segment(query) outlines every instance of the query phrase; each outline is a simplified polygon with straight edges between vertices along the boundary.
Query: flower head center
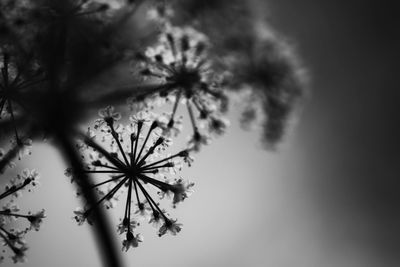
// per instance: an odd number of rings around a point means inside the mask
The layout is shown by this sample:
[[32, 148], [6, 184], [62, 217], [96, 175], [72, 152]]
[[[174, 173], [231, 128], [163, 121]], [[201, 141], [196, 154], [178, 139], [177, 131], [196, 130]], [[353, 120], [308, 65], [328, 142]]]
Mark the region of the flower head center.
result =
[[172, 77], [170, 79], [178, 86], [185, 89], [186, 94], [188, 98], [189, 96], [189, 98], [193, 95], [194, 91], [194, 87], [199, 84], [200, 84], [201, 80], [201, 76], [198, 70], [194, 69], [190, 69], [183, 67]]
[[136, 178], [141, 172], [140, 168], [134, 164], [128, 168], [127, 171], [126, 175], [131, 178]]

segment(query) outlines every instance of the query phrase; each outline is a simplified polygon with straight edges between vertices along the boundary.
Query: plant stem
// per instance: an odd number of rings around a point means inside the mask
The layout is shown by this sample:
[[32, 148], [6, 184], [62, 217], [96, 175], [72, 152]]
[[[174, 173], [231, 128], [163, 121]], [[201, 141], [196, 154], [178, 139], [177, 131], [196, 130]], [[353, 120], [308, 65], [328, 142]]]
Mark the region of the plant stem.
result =
[[111, 229], [108, 218], [105, 214], [103, 209], [95, 205], [97, 198], [93, 190], [91, 190], [92, 179], [89, 175], [83, 172], [83, 165], [70, 137], [66, 135], [63, 131], [58, 131], [55, 135], [59, 143], [60, 148], [64, 155], [65, 159], [74, 170], [78, 170], [76, 173], [77, 183], [80, 188], [83, 195], [89, 205], [93, 207], [94, 229], [94, 233], [97, 240], [96, 244], [99, 244], [100, 254], [102, 258], [103, 267], [122, 267], [121, 257], [119, 255]]

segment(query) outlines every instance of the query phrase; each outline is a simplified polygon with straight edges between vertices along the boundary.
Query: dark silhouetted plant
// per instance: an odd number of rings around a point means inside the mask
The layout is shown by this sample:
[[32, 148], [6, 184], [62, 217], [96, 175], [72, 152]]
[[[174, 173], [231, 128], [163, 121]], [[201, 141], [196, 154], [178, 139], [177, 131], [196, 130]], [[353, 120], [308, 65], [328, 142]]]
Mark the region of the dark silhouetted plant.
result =
[[[73, 213], [78, 225], [87, 221], [93, 225], [105, 266], [122, 266], [112, 230], [102, 207], [111, 208], [121, 195], [125, 195], [125, 211], [118, 226], [119, 233], [125, 235], [122, 244], [123, 250], [138, 246], [144, 239], [136, 230], [140, 217], [159, 229], [159, 235], [179, 233], [182, 226], [163, 209], [156, 198], [170, 196], [174, 207], [190, 195], [194, 183], [182, 178], [175, 178], [183, 162], [190, 166], [193, 160], [192, 154], [201, 151], [202, 146], [209, 144], [212, 137], [223, 134], [230, 123], [223, 117], [228, 111], [230, 97], [238, 93], [247, 104], [242, 117], [243, 124], [247, 124], [258, 115], [263, 116], [264, 144], [274, 147], [283, 135], [286, 121], [303, 93], [306, 83], [304, 71], [291, 46], [267, 26], [266, 21], [254, 7], [263, 7], [262, 1], [192, 0], [179, 1], [141, 0], [2, 0], [0, 4], [0, 143], [0, 162], [1, 184], [0, 237], [14, 262], [24, 261], [27, 248], [24, 237], [30, 229], [38, 230], [45, 215], [44, 210], [34, 213], [22, 213], [16, 202], [20, 193], [37, 185], [37, 170], [25, 170], [15, 177], [11, 177], [8, 170], [19, 164], [15, 161], [30, 154], [31, 144], [43, 140], [60, 151], [69, 167], [66, 171], [76, 186], [84, 204]], [[184, 121], [189, 121], [192, 131], [187, 147], [171, 155], [166, 153], [173, 137], [177, 136], [184, 125]], [[183, 105], [187, 110], [185, 117], [178, 117], [177, 111]], [[25, 229], [16, 228], [15, 219], [28, 224]], [[92, 126], [90, 120], [98, 110], [99, 117]], [[123, 119], [117, 109], [129, 115], [129, 120]], [[150, 110], [154, 107], [163, 114], [158, 115]]]

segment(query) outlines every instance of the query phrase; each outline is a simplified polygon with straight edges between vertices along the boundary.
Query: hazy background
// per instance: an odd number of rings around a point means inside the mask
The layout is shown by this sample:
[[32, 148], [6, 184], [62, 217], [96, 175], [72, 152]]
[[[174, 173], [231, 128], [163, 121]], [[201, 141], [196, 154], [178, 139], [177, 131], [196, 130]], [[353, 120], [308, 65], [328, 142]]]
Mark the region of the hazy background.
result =
[[[237, 125], [234, 111], [231, 119], [233, 124], [227, 135], [217, 140], [198, 155], [192, 168], [183, 170], [182, 176], [196, 182], [195, 193], [171, 213], [185, 224], [179, 236], [159, 238], [155, 229], [144, 223], [140, 229], [146, 239], [139, 248], [122, 254], [128, 266], [195, 267], [199, 266], [300, 267], [349, 267], [400, 266], [400, 225], [399, 138], [400, 134], [398, 110], [399, 97], [398, 83], [400, 37], [398, 12], [393, 1], [325, 1], [299, 1], [269, 0], [271, 22], [279, 30], [298, 44], [298, 49], [312, 74], [313, 80], [312, 96], [306, 104], [299, 124], [277, 153], [263, 151], [259, 146], [257, 133], [242, 132]], [[22, 266], [101, 266], [89, 226], [78, 227], [72, 219], [72, 211], [80, 203], [73, 197], [73, 188], [63, 174], [65, 168], [57, 152], [45, 145], [35, 145], [32, 160], [25, 165], [41, 171], [42, 187], [34, 194], [25, 194], [20, 204], [35, 210], [45, 208], [48, 214], [40, 232], [29, 234], [28, 262]], [[5, 261], [4, 266], [12, 265], [9, 261]]]

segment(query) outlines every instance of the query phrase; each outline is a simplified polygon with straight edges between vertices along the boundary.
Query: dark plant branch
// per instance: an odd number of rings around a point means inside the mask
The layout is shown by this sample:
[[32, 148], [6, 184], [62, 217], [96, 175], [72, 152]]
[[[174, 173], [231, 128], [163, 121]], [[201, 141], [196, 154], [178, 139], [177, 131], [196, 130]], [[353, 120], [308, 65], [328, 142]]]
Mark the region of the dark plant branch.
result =
[[108, 267], [119, 267], [123, 266], [113, 237], [112, 228], [109, 223], [108, 219], [102, 208], [95, 206], [97, 199], [93, 190], [91, 190], [92, 181], [91, 177], [84, 172], [82, 163], [78, 154], [70, 137], [61, 132], [55, 134], [61, 150], [66, 160], [74, 170], [77, 170], [75, 176], [79, 187], [89, 206], [93, 207], [92, 215], [94, 219], [94, 230], [96, 238], [100, 248], [100, 254], [103, 260], [103, 266]]

